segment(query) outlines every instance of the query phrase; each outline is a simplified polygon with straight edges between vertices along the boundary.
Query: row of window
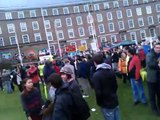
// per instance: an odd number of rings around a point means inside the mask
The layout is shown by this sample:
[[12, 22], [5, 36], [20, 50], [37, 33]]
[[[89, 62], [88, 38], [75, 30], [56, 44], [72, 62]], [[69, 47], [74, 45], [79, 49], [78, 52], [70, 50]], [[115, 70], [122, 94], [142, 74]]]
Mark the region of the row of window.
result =
[[[37, 17], [36, 10], [30, 10], [29, 13], [30, 13], [30, 17]], [[25, 18], [24, 11], [18, 11], [18, 18]], [[47, 9], [41, 9], [41, 12], [42, 16], [48, 16], [48, 14]], [[5, 15], [6, 19], [12, 19], [12, 13], [10, 12], [6, 12]], [[53, 8], [52, 10], [52, 14], [55, 15], [59, 15], [59, 12], [57, 8]], [[79, 13], [80, 11], [79, 6], [74, 6], [73, 9], [74, 13]], [[146, 6], [146, 10], [147, 12], [145, 13], [150, 14], [152, 13], [152, 11], [151, 6]], [[69, 14], [70, 13], [68, 7], [64, 7], [63, 9], [63, 13], [65, 14]], [[84, 6], [84, 11], [86, 12], [90, 10], [90, 6], [87, 4], [85, 5]], [[136, 8], [137, 15], [142, 15], [142, 13], [141, 8]], [[109, 6], [109, 2], [105, 2], [104, 5], [104, 9], [108, 9], [110, 8]], [[94, 10], [100, 10], [99, 4], [94, 4]], [[119, 7], [119, 5], [118, 1], [113, 1], [114, 5], [113, 3], [114, 7]], [[159, 12], [160, 12], [160, 4], [157, 4], [156, 7], [156, 11]], [[130, 5], [128, 3], [128, 0], [123, 0], [124, 5], [126, 6]], [[134, 0], [133, 1], [133, 3], [137, 3], [138, 5], [138, 2], [134, 2]], [[147, 1], [145, 0], [145, 2], [149, 2]], [[122, 13], [117, 13], [120, 14]], [[139, 0], [135, 0], [137, 1]]]
[[[28, 34], [26, 34], [22, 35], [23, 44], [24, 43], [28, 43], [30, 42]], [[35, 41], [38, 42], [38, 41], [42, 41], [41, 34], [39, 33], [34, 33]], [[10, 43], [11, 45], [15, 45], [17, 40], [16, 41], [16, 36], [10, 36], [9, 39], [10, 39]], [[137, 36], [136, 32], [130, 32], [130, 39], [133, 40], [137, 40]], [[146, 31], [144, 30], [140, 30], [140, 35], [141, 39], [145, 39], [146, 37]], [[150, 28], [152, 29], [149, 29], [150, 35], [152, 37], [156, 37], [156, 33], [154, 28]], [[49, 32], [47, 34], [47, 39], [49, 40], [53, 40], [52, 34], [53, 33]], [[120, 34], [121, 41], [122, 40], [127, 40], [127, 35], [122, 33], [123, 34]], [[116, 35], [111, 35], [111, 40], [112, 42], [116, 42], [117, 38], [116, 39]], [[63, 31], [59, 31], [57, 34], [59, 38], [63, 38]], [[71, 30], [68, 30], [68, 34], [71, 36], [74, 36], [73, 29], [69, 29]], [[3, 37], [0, 37], [0, 46], [4, 46], [4, 42]], [[101, 37], [101, 42], [106, 42], [106, 40], [107, 42], [106, 37]], [[84, 29], [82, 29], [81, 34], [85, 33], [84, 32]]]

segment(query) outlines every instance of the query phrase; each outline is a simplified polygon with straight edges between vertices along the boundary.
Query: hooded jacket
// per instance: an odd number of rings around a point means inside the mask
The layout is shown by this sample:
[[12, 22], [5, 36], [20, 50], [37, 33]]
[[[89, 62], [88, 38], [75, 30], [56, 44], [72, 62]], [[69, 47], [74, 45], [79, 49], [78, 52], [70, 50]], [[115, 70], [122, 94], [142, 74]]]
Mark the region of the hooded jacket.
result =
[[118, 88], [115, 74], [113, 70], [112, 70], [110, 65], [105, 63], [104, 63], [97, 65], [96, 70], [96, 71], [93, 76], [92, 80], [94, 89], [95, 89], [96, 97], [97, 104], [101, 107], [104, 108], [112, 109], [116, 107], [117, 105], [118, 107], [118, 99], [117, 95], [116, 91], [117, 93], [117, 88]]

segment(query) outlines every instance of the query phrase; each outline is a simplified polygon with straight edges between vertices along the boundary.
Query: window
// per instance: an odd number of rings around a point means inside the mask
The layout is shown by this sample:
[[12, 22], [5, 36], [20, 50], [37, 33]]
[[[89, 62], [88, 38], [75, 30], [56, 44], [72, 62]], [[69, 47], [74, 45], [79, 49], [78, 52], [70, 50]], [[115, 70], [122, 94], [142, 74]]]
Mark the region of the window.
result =
[[41, 13], [43, 17], [44, 16], [47, 16], [48, 15], [47, 10], [48, 9], [42, 9]]
[[48, 41], [53, 41], [53, 39], [52, 32], [47, 32], [46, 35]]
[[74, 6], [74, 13], [79, 13], [80, 12], [79, 7], [80, 6]]
[[159, 12], [160, 12], [160, 4], [157, 4], [156, 7], [156, 11]]
[[11, 12], [6, 12], [5, 15], [6, 19], [12, 19], [12, 15]]
[[87, 4], [83, 6], [84, 11], [87, 12], [89, 11], [89, 5]]
[[95, 11], [99, 10], [99, 4], [94, 4], [94, 9]]
[[57, 38], [60, 40], [64, 39], [63, 31], [62, 30], [58, 30], [60, 31], [57, 31]]
[[99, 26], [98, 24], [99, 33], [104, 33], [105, 31], [104, 26], [105, 25], [101, 24]]
[[74, 30], [72, 29], [68, 29], [68, 34], [69, 38], [74, 38]]
[[85, 36], [84, 28], [83, 27], [80, 27], [78, 28], [79, 36]]
[[52, 14], [55, 15], [59, 15], [58, 9], [54, 8], [52, 10]]
[[39, 30], [39, 26], [38, 21], [34, 21], [33, 20], [32, 25], [33, 30]]
[[4, 46], [4, 42], [2, 37], [0, 37], [0, 46]]
[[68, 26], [72, 26], [72, 19], [70, 18], [66, 18], [66, 25]]
[[136, 8], [136, 10], [137, 16], [141, 16], [142, 15], [142, 11], [141, 8]]
[[42, 41], [41, 36], [41, 34], [39, 33], [34, 33], [35, 40], [36, 42], [41, 41]]
[[133, 5], [138, 4], [138, 0], [133, 0]]
[[154, 28], [149, 29], [150, 32], [150, 36], [152, 37], [156, 37], [156, 33]]
[[51, 53], [54, 54], [56, 53], [55, 46], [52, 42], [50, 45]]
[[119, 5], [118, 1], [113, 1], [113, 6], [114, 8], [118, 8], [119, 6]]
[[101, 38], [101, 43], [105, 43], [107, 41], [106, 38], [107, 37], [101, 37], [100, 40]]
[[117, 12], [116, 10], [117, 17], [118, 19], [122, 19], [122, 12], [123, 11], [119, 10]]
[[160, 23], [160, 15], [157, 15], [158, 23]]
[[145, 39], [146, 37], [146, 31], [144, 30], [140, 30], [140, 33], [141, 39]]
[[110, 32], [111, 32], [115, 31], [114, 24], [115, 23], [108, 23], [108, 27]]
[[34, 10], [30, 10], [30, 17], [36, 17], [36, 11]]
[[152, 14], [152, 11], [151, 6], [146, 6], [146, 13], [148, 14]]
[[127, 9], [126, 11], [127, 17], [132, 17], [132, 10], [131, 9]]
[[93, 18], [91, 14], [88, 14], [87, 17], [87, 22], [89, 23], [93, 23]]
[[76, 17], [77, 25], [82, 25], [83, 24], [82, 17], [80, 16], [78, 16]]
[[14, 24], [7, 24], [8, 32], [9, 33], [14, 33], [15, 32], [15, 28]]
[[138, 23], [139, 27], [145, 26], [144, 25], [144, 23], [143, 18], [138, 18]]
[[128, 0], [123, 0], [123, 6], [128, 6], [129, 5]]
[[87, 43], [86, 40], [82, 40], [80, 41], [81, 45], [83, 45], [87, 47]]
[[10, 39], [10, 44], [13, 45], [17, 44], [16, 41], [16, 37], [14, 36], [9, 37]]
[[68, 7], [64, 7], [63, 10], [64, 15], [65, 14], [69, 14], [69, 10]]
[[50, 29], [51, 28], [50, 23], [50, 21], [48, 20], [46, 20], [44, 21], [45, 29]]
[[20, 23], [21, 32], [23, 32], [27, 31], [27, 29], [26, 22], [21, 22], [23, 23]]
[[106, 2], [104, 4], [103, 2], [104, 8], [105, 9], [109, 9], [110, 7], [109, 8], [109, 4], [110, 3]]
[[112, 14], [111, 12], [107, 12], [107, 18], [108, 20], [112, 20], [113, 19]]
[[97, 20], [98, 22], [102, 22], [103, 20], [102, 14], [97, 14]]
[[29, 43], [30, 41], [29, 42], [29, 38], [28, 34], [24, 34], [26, 35], [22, 35], [23, 44], [24, 43]]
[[0, 26], [0, 34], [2, 34], [2, 30]]
[[150, 25], [154, 24], [153, 17], [154, 16], [148, 16], [148, 25]]
[[116, 35], [111, 35], [111, 43], [117, 42]]
[[93, 26], [89, 26], [88, 28], [89, 32], [90, 35], [94, 35], [95, 31], [94, 33], [94, 29]]
[[124, 22], [122, 21], [120, 21], [118, 22], [119, 30], [123, 30], [124, 28]]
[[136, 32], [130, 32], [130, 36], [131, 40], [136, 40], [137, 39], [136, 34]]
[[120, 37], [122, 41], [125, 41], [127, 39], [126, 34], [120, 34]]
[[54, 21], [56, 27], [58, 27], [56, 28], [62, 27], [61, 20], [62, 19], [55, 19], [55, 23]]
[[18, 18], [24, 18], [24, 12], [22, 11], [18, 11]]
[[134, 28], [134, 23], [133, 19], [129, 19], [131, 20], [128, 20], [128, 24], [129, 28]]
[[143, 0], [143, 3], [148, 3], [148, 0]]

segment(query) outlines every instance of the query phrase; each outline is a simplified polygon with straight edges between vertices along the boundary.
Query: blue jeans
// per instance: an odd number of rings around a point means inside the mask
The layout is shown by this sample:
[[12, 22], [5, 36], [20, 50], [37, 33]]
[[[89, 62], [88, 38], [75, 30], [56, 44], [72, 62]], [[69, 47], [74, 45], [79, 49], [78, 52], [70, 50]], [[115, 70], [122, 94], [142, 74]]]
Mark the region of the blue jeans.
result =
[[12, 91], [11, 86], [11, 81], [5, 81], [6, 92], [9, 93], [13, 92]]
[[135, 79], [131, 78], [130, 77], [132, 91], [134, 99], [134, 102], [138, 102], [139, 101], [139, 97], [140, 97], [141, 103], [146, 103], [146, 97], [144, 93], [143, 84], [142, 86], [142, 81], [140, 80], [136, 81], [139, 83], [136, 83]]
[[113, 108], [115, 109], [111, 109], [103, 108], [101, 109], [105, 120], [120, 120], [119, 109], [118, 105], [117, 107]]

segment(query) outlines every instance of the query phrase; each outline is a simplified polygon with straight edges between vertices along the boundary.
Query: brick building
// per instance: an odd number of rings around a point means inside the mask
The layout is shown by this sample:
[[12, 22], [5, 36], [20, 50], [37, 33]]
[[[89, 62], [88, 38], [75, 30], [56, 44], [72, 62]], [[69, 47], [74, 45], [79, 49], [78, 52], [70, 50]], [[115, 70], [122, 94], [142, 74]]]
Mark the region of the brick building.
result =
[[91, 3], [89, 2], [74, 3], [65, 5], [55, 5], [46, 7], [26, 8], [22, 8], [6, 10], [2, 9], [0, 11], [0, 59], [5, 58], [10, 58], [14, 57], [17, 52], [17, 48], [16, 41], [19, 43], [21, 52], [26, 55], [31, 52], [38, 54], [38, 51], [41, 50], [48, 49], [47, 40], [49, 41], [51, 49], [53, 53], [58, 53], [58, 41], [60, 41], [60, 45], [63, 51], [64, 46], [68, 44], [75, 45], [77, 49], [80, 45], [85, 45], [89, 48], [91, 48], [91, 43], [93, 42], [93, 38], [97, 39], [99, 47], [103, 46], [107, 43], [112, 43], [123, 40], [143, 40], [147, 37], [151, 37], [156, 39], [159, 35], [160, 31], [160, 0], [100, 0]]

